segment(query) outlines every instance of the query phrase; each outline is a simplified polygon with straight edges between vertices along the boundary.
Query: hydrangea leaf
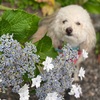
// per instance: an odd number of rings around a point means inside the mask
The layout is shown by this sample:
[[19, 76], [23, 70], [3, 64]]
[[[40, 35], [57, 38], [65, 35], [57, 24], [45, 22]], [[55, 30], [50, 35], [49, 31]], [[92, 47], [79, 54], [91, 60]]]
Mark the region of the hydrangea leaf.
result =
[[38, 56], [39, 54], [41, 59], [45, 59], [47, 55], [48, 56], [54, 58], [57, 56], [57, 53], [54, 48], [53, 48], [51, 39], [49, 37], [45, 36], [45, 37], [40, 40], [40, 41], [36, 43], [37, 49]]
[[14, 38], [18, 40], [20, 43], [25, 43], [28, 39], [29, 41], [29, 39], [36, 31], [38, 27], [38, 23], [40, 18], [39, 17], [35, 15], [29, 14], [27, 12], [20, 10], [7, 10], [9, 11], [5, 11], [1, 18], [2, 18], [0, 22], [0, 35], [8, 33], [11, 34], [13, 33], [14, 34]]
[[83, 7], [89, 11], [90, 13], [99, 14], [100, 14], [100, 1], [98, 0], [99, 1], [95, 0], [96, 1], [90, 0], [92, 1], [87, 1], [87, 2], [83, 4]]

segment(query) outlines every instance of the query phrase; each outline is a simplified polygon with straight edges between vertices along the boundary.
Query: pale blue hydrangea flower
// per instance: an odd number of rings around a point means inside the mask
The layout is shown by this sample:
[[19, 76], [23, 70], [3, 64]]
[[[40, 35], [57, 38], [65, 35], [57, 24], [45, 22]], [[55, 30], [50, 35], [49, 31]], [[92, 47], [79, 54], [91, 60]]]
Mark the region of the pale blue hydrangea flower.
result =
[[48, 93], [56, 92], [62, 96], [61, 98], [63, 98], [65, 90], [72, 87], [72, 81], [73, 83], [72, 75], [75, 71], [75, 66], [73, 61], [76, 59], [77, 59], [78, 52], [77, 51], [72, 49], [70, 45], [65, 45], [62, 49], [62, 53], [58, 54], [60, 55], [56, 57], [52, 62], [52, 63], [54, 66], [54, 68], [48, 72], [46, 71], [43, 72], [43, 74], [41, 74], [42, 80], [45, 82], [41, 85], [42, 86], [36, 89], [36, 94], [38, 98], [39, 96], [39, 100], [45, 100], [46, 97]]
[[13, 39], [13, 35], [6, 34], [8, 35], [2, 35], [0, 38], [0, 53], [1, 51], [0, 56], [0, 79], [2, 79], [2, 82], [0, 82], [0, 87], [2, 88], [6, 87], [13, 86], [13, 92], [18, 92], [19, 88], [20, 90], [20, 85], [23, 81], [23, 76], [26, 72], [28, 74], [28, 78], [33, 78], [34, 76], [34, 71], [36, 68], [35, 64], [39, 62], [39, 56], [35, 54], [37, 50], [36, 49], [35, 45], [34, 45], [31, 43], [25, 43], [25, 47], [24, 45], [23, 49], [18, 41]]

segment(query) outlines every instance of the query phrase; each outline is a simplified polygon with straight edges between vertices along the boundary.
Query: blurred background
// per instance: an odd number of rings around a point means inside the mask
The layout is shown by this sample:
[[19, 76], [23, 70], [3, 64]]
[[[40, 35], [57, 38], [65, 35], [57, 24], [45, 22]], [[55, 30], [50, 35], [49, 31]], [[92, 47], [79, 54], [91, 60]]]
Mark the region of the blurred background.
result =
[[[95, 28], [97, 39], [96, 45], [92, 52], [90, 54], [88, 59], [81, 64], [82, 68], [83, 66], [86, 71], [86, 74], [84, 80], [80, 82], [81, 88], [82, 86], [83, 93], [82, 97], [78, 99], [77, 100], [100, 100], [100, 0], [0, 0], [0, 15], [2, 15], [5, 10], [12, 9], [19, 9], [24, 10], [29, 13], [38, 15], [40, 18], [45, 17], [52, 14], [58, 9], [61, 7], [68, 6], [66, 5], [76, 4], [80, 5], [84, 8], [89, 12]], [[14, 96], [14, 94], [11, 94], [11, 100], [18, 100], [17, 96], [19, 95]], [[36, 100], [36, 97], [35, 99], [33, 95], [30, 100]], [[74, 97], [70, 97], [70, 100], [76, 100]], [[6, 96], [5, 93], [4, 95], [0, 95], [1, 96]]]

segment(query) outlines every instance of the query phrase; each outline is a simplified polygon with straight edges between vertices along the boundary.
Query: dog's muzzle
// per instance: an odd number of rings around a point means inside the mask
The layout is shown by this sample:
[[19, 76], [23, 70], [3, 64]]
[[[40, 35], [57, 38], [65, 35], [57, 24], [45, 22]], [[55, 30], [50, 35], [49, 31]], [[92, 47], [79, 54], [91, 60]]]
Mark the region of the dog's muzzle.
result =
[[71, 36], [72, 36], [72, 31], [74, 30], [70, 27], [66, 28], [66, 35]]

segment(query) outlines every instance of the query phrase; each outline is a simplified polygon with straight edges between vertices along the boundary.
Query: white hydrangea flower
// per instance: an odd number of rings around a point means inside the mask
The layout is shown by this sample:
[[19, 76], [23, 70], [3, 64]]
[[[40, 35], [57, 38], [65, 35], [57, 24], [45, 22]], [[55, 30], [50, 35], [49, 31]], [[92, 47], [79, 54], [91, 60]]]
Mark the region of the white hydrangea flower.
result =
[[[2, 82], [2, 79], [0, 79], [0, 82]], [[1, 71], [0, 74], [1, 76]]]
[[2, 82], [2, 79], [0, 79], [0, 82]]
[[40, 87], [41, 80], [42, 80], [40, 75], [36, 76], [38, 77], [32, 79], [32, 86], [30, 87], [36, 86], [36, 88]]
[[44, 99], [47, 100], [58, 100], [58, 96], [57, 98], [58, 95], [57, 92], [52, 92], [54, 93], [48, 93], [46, 98]]
[[47, 70], [45, 71], [49, 72], [49, 70], [53, 70], [51, 69], [55, 67], [54, 66], [52, 63], [52, 58], [51, 58], [47, 56], [45, 61], [42, 63], [44, 66], [43, 70]]
[[20, 95], [20, 100], [29, 100], [29, 92], [28, 88], [29, 88], [27, 84], [26, 84], [19, 90], [18, 94]]
[[81, 67], [79, 71], [79, 72], [78, 76], [80, 77], [81, 81], [84, 76], [85, 78], [85, 72], [84, 68]]
[[69, 95], [73, 95], [77, 98], [81, 97], [79, 96], [82, 95], [82, 90], [80, 86], [81, 85], [75, 85], [77, 84], [73, 85], [72, 84], [71, 92], [70, 90]]
[[85, 52], [87, 51], [83, 49], [82, 52], [83, 57], [84, 59], [88, 58], [88, 52]]

